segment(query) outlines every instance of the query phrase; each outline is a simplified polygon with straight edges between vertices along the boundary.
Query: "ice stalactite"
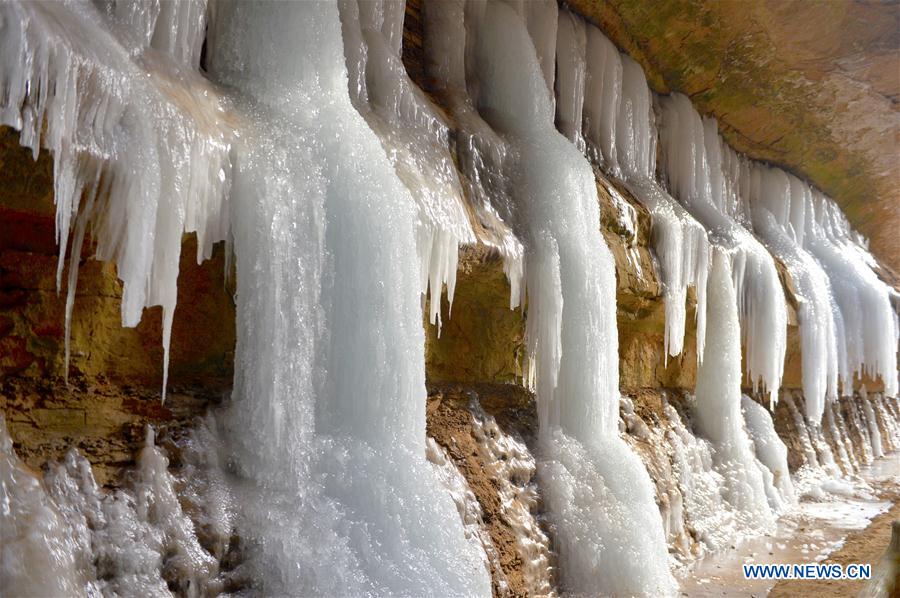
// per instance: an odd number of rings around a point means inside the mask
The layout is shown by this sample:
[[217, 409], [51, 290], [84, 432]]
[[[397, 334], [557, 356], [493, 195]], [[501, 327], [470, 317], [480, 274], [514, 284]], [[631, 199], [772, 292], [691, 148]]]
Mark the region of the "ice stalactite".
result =
[[[749, 216], [746, 210], [746, 193], [736, 187], [723, 169], [723, 154], [729, 151], [718, 134], [715, 120], [701, 118], [685, 95], [674, 94], [660, 99], [663, 115], [660, 130], [661, 155], [664, 161], [663, 169], [670, 191], [706, 229], [711, 244], [729, 253], [741, 326], [741, 337], [746, 350], [745, 371], [754, 389], [760, 388], [769, 395], [771, 404], [777, 400], [783, 371], [786, 348], [787, 316], [784, 295], [773, 258], [745, 227], [749, 225]], [[733, 382], [740, 388], [740, 377]], [[737, 364], [742, 361], [738, 353]]]
[[676, 356], [682, 352], [686, 317], [686, 297], [689, 286], [696, 291], [696, 328], [698, 361], [703, 359], [706, 328], [706, 288], [709, 265], [709, 243], [705, 229], [655, 181], [657, 137], [650, 93], [640, 65], [623, 55], [623, 74], [622, 93], [616, 123], [616, 145], [626, 185], [649, 210], [652, 218], [654, 251], [659, 263], [666, 305], [666, 325], [664, 339], [666, 355]]
[[861, 411], [864, 422], [867, 428], [874, 458], [880, 458], [884, 456], [882, 436], [878, 423], [876, 415], [871, 403], [870, 398], [864, 386], [860, 389], [859, 402], [861, 406]]
[[806, 197], [803, 240], [803, 246], [817, 259], [828, 275], [842, 319], [843, 333], [839, 339], [844, 350], [845, 367], [850, 371], [843, 378], [841, 395], [852, 396], [852, 373], [882, 378], [886, 395], [894, 397], [898, 394], [897, 350], [897, 317], [891, 303], [892, 289], [882, 282], [872, 270], [872, 257], [858, 241], [844, 216], [832, 200], [812, 189]]
[[213, 77], [241, 97], [239, 104], [249, 121], [234, 151], [236, 164], [231, 205], [237, 272], [238, 329], [233, 399], [225, 419], [229, 449], [245, 483], [234, 489], [246, 507], [236, 524], [248, 546], [248, 566], [267, 593], [332, 594], [489, 595], [490, 581], [481, 559], [466, 539], [457, 509], [425, 457], [425, 399], [420, 264], [416, 253], [418, 206], [401, 181], [377, 137], [350, 101], [338, 6], [330, 2], [267, 3], [217, 2], [209, 40], [209, 68]]
[[210, 256], [213, 244], [227, 237], [228, 211], [224, 203], [230, 177], [228, 121], [220, 95], [196, 72], [203, 32], [204, 2], [147, 3], [107, 2], [103, 13], [92, 2], [78, 0], [65, 3], [4, 3], [0, 8], [0, 122], [21, 130], [21, 143], [37, 154], [41, 146], [49, 149], [54, 159], [54, 195], [60, 258], [57, 283], [61, 284], [66, 249], [71, 241], [66, 314], [66, 357], [78, 266], [87, 229], [92, 232], [97, 259], [114, 262], [123, 284], [122, 324], [136, 327], [146, 306], [163, 306], [164, 393], [171, 328], [174, 313], [182, 235], [190, 231], [198, 234], [198, 261]]
[[465, 32], [471, 37], [471, 78], [478, 81], [476, 104], [481, 115], [511, 147], [506, 173], [510, 182], [512, 225], [525, 245], [528, 304], [528, 347], [535, 364], [541, 446], [539, 474], [549, 515], [555, 527], [563, 589], [576, 593], [667, 593], [674, 590], [660, 515], [649, 476], [638, 458], [618, 435], [618, 357], [615, 312], [615, 271], [612, 257], [600, 234], [598, 201], [594, 176], [587, 160], [554, 128], [551, 95], [524, 19], [503, 3], [479, 5]]
[[457, 169], [469, 204], [475, 213], [475, 232], [480, 242], [496, 249], [504, 257], [504, 270], [510, 284], [510, 310], [520, 306], [523, 298], [524, 254], [522, 244], [512, 231], [508, 223], [510, 217], [509, 182], [504, 175], [504, 165], [508, 158], [508, 149], [505, 142], [480, 118], [467, 90], [466, 69], [466, 15], [475, 11], [476, 7], [465, 0], [443, 0], [438, 2], [426, 2], [423, 6], [426, 67], [433, 79], [434, 91], [449, 110], [457, 124], [455, 149]]
[[[768, 248], [785, 266], [791, 278], [798, 303], [797, 313], [801, 336], [802, 375], [803, 391], [806, 402], [806, 415], [812, 422], [819, 422], [824, 412], [825, 401], [837, 399], [839, 374], [841, 369], [838, 348], [838, 325], [834, 316], [841, 317], [835, 305], [828, 276], [812, 255], [802, 248], [806, 204], [803, 183], [779, 169], [758, 165], [749, 165], [746, 160], [731, 153], [736, 182], [748, 188], [754, 230]], [[843, 384], [848, 385], [845, 372]]]
[[573, 142], [580, 151], [586, 152], [586, 145], [583, 130], [583, 116], [586, 70], [586, 61], [585, 57], [587, 40], [586, 24], [582, 17], [563, 7], [558, 14], [558, 23], [556, 57], [557, 69], [555, 82], [556, 98], [556, 122], [560, 132]]
[[[697, 358], [702, 360], [706, 312], [705, 299], [708, 264], [708, 241], [705, 229], [655, 181], [657, 139], [651, 95], [641, 67], [627, 56], [621, 55], [597, 28], [584, 22], [582, 18], [563, 11], [560, 16], [557, 62], [557, 122], [561, 131], [582, 150], [624, 183], [651, 214], [653, 249], [659, 264], [666, 308], [666, 322], [664, 338], [666, 356], [676, 356], [682, 352], [685, 331], [687, 291], [689, 287], [695, 288], [697, 300]], [[584, 80], [586, 72], [590, 83], [586, 91]]]
[[621, 178], [622, 173], [618, 161], [615, 124], [621, 98], [622, 77], [622, 64], [618, 49], [597, 27], [586, 25], [586, 78], [583, 111], [583, 124], [589, 156], [593, 162], [600, 164], [613, 176]]
[[694, 415], [698, 432], [711, 443], [714, 449], [713, 458], [716, 469], [723, 477], [722, 496], [734, 508], [745, 529], [759, 532], [773, 527], [775, 517], [766, 497], [776, 490], [767, 487], [767, 482], [757, 464], [752, 445], [744, 426], [744, 418], [741, 411], [741, 360], [740, 329], [737, 313], [737, 300], [732, 280], [730, 255], [718, 248], [713, 250], [708, 293], [708, 323], [706, 346], [706, 357], [698, 369]]
[[399, 176], [417, 202], [420, 218], [418, 245], [422, 267], [423, 294], [430, 290], [430, 322], [440, 325], [441, 288], [446, 284], [448, 300], [452, 306], [455, 284], [459, 243], [474, 243], [476, 239], [465, 208], [462, 189], [454, 162], [449, 152], [449, 132], [446, 123], [421, 90], [410, 80], [400, 56], [405, 2], [401, 0], [343, 0], [339, 2], [352, 101], [379, 137]]

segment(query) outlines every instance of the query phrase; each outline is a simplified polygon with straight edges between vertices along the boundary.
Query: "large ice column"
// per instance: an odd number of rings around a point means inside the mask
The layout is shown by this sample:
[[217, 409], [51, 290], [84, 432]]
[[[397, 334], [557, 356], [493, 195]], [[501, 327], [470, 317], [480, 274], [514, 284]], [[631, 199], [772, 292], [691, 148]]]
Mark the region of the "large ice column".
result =
[[713, 456], [715, 467], [724, 478], [722, 491], [724, 499], [734, 507], [748, 529], [764, 530], [774, 524], [774, 516], [768, 502], [765, 481], [756, 461], [750, 440], [745, 429], [741, 408], [741, 360], [740, 329], [737, 313], [737, 299], [731, 276], [732, 256], [717, 247], [713, 250], [708, 293], [708, 324], [706, 344], [706, 357], [697, 370], [695, 419], [699, 433], [711, 442], [715, 450]]
[[502, 3], [487, 3], [466, 31], [472, 38], [472, 77], [479, 81], [477, 104], [480, 113], [511, 147], [507, 173], [510, 182], [514, 226], [526, 248], [528, 307], [528, 344], [536, 366], [541, 446], [540, 476], [549, 517], [556, 528], [563, 588], [574, 593], [657, 594], [673, 591], [662, 523], [650, 479], [639, 460], [618, 435], [618, 359], [615, 311], [615, 272], [613, 259], [600, 234], [596, 184], [590, 165], [574, 146], [554, 129], [551, 95], [523, 18]]
[[60, 246], [59, 287], [67, 248], [71, 240], [71, 262], [68, 280], [66, 351], [78, 265], [86, 229], [92, 230], [97, 259], [114, 262], [123, 284], [122, 321], [125, 326], [136, 326], [145, 307], [163, 306], [163, 343], [167, 373], [170, 334], [175, 305], [182, 234], [190, 231], [198, 234], [198, 260], [210, 256], [214, 243], [227, 237], [228, 213], [223, 203], [229, 181], [228, 126], [220, 96], [196, 71], [202, 39], [204, 3], [172, 3], [160, 8], [150, 3], [107, 2], [103, 13], [91, 2], [78, 0], [64, 3], [3, 3], [0, 7], [0, 122], [21, 130], [21, 142], [36, 154], [41, 146], [49, 149], [54, 159], [57, 240]]
[[405, 0], [343, 0], [339, 3], [350, 84], [351, 100], [379, 137], [399, 176], [417, 202], [420, 214], [419, 245], [420, 258], [423, 262], [422, 275], [423, 292], [430, 290], [430, 322], [440, 324], [441, 287], [446, 284], [449, 301], [452, 305], [457, 267], [458, 245], [476, 241], [464, 204], [463, 191], [454, 162], [449, 152], [449, 132], [443, 118], [421, 90], [410, 79], [400, 57]]
[[843, 321], [843, 345], [848, 373], [843, 379], [841, 394], [852, 395], [851, 380], [852, 373], [865, 374], [883, 379], [887, 396], [898, 396], [897, 345], [898, 326], [895, 312], [891, 304], [892, 289], [882, 282], [872, 270], [872, 257], [854, 236], [845, 217], [833, 202], [818, 191], [811, 191], [805, 213], [803, 245], [820, 263], [828, 275]]
[[[801, 245], [804, 207], [803, 183], [779, 169], [754, 164], [742, 178], [749, 176], [748, 186], [754, 230], [768, 248], [786, 267], [793, 283], [799, 306], [797, 312], [801, 336], [802, 374], [803, 392], [806, 402], [806, 417], [816, 424], [822, 419], [826, 400], [837, 399], [839, 370], [838, 340], [834, 306], [829, 280], [821, 266]], [[792, 214], [799, 214], [800, 233], [793, 224]]]
[[232, 199], [237, 278], [238, 327], [235, 386], [230, 411], [225, 418], [230, 452], [245, 482], [236, 488], [246, 507], [236, 525], [247, 542], [248, 567], [268, 594], [379, 595], [489, 595], [491, 585], [483, 563], [467, 541], [456, 508], [425, 457], [425, 399], [420, 267], [416, 249], [417, 207], [374, 134], [350, 101], [337, 3], [332, 2], [218, 2], [209, 42], [209, 68], [215, 79], [239, 92], [249, 122], [235, 150], [236, 169]]
[[786, 347], [787, 315], [783, 292], [773, 258], [740, 222], [748, 220], [742, 197], [729, 182], [723, 169], [723, 145], [714, 120], [702, 121], [686, 96], [674, 94], [660, 99], [663, 116], [660, 130], [661, 154], [664, 160], [664, 171], [671, 192], [706, 229], [711, 243], [733, 254], [732, 273], [737, 294], [742, 337], [746, 350], [745, 371], [755, 389], [761, 386], [773, 402], [777, 399], [782, 377]]

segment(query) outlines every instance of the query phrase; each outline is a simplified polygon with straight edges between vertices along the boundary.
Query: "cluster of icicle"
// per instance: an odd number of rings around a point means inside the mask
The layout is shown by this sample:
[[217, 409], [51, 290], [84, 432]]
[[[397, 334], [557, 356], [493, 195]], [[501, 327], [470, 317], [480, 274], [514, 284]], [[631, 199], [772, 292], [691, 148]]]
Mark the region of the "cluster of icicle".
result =
[[227, 237], [229, 216], [225, 203], [230, 175], [229, 136], [223, 100], [197, 70], [205, 31], [206, 9], [202, 2], [107, 2], [102, 12], [91, 2], [8, 2], [0, 6], [0, 123], [21, 130], [21, 143], [37, 154], [41, 146], [49, 149], [54, 159], [54, 196], [57, 208], [56, 229], [60, 252], [57, 282], [60, 287], [66, 249], [71, 241], [66, 318], [66, 355], [79, 261], [86, 232], [92, 230], [98, 259], [115, 263], [123, 284], [122, 321], [125, 326], [137, 326], [145, 307], [163, 306], [163, 346], [167, 364], [183, 232], [198, 233], [198, 261], [210, 257], [213, 244]]
[[710, 266], [710, 245], [727, 252], [737, 295], [742, 342], [746, 350], [745, 373], [756, 390], [758, 385], [776, 401], [780, 386], [786, 348], [786, 306], [773, 256], [783, 263], [793, 284], [802, 339], [803, 387], [809, 418], [820, 421], [826, 402], [851, 393], [854, 375], [883, 379], [887, 396], [897, 395], [896, 344], [899, 332], [891, 302], [893, 291], [872, 272], [876, 263], [835, 203], [805, 182], [778, 168], [751, 161], [730, 148], [720, 137], [715, 119], [700, 117], [686, 96], [653, 97], [640, 66], [621, 52], [597, 28], [565, 9], [559, 12], [557, 43], [557, 127], [586, 155], [609, 174], [622, 180], [651, 213], [654, 247], [666, 300], [666, 353], [675, 356], [683, 349], [686, 288], [693, 287], [697, 294], [698, 360], [704, 357], [706, 282]]
[[[713, 447], [726, 501], [759, 524], [771, 523], [779, 457], [764, 449], [770, 432], [755, 434], [754, 415], [740, 414], [741, 341], [747, 348], [746, 376], [776, 397], [785, 356], [786, 307], [771, 252], [786, 263], [803, 304], [804, 382], [812, 415], [823, 413], [824, 398], [848, 391], [853, 372], [883, 377], [888, 395], [896, 395], [896, 322], [887, 288], [873, 274], [871, 258], [833, 202], [791, 177], [785, 195], [782, 172], [752, 164], [724, 145], [714, 120], [701, 118], [683, 95], [654, 99], [640, 69], [597, 30], [549, 0], [514, 1], [445, 0], [424, 5], [427, 68], [457, 127], [452, 154], [448, 123], [407, 77], [400, 58], [404, 2], [215, 2], [147, 2], [70, 0], [62, 3], [0, 4], [0, 121], [22, 130], [22, 144], [54, 154], [60, 265], [71, 241], [67, 312], [70, 319], [82, 243], [90, 226], [99, 259], [114, 261], [124, 283], [123, 324], [136, 325], [144, 307], [163, 305], [163, 345], [168, 356], [182, 234], [196, 231], [202, 260], [220, 239], [233, 243], [237, 276], [237, 339], [233, 396], [218, 423], [224, 430], [218, 447], [236, 471], [231, 490], [242, 510], [233, 524], [246, 544], [246, 568], [265, 593], [483, 595], [491, 592], [484, 551], [473, 544], [442, 481], [460, 485], [426, 461], [422, 293], [430, 290], [432, 323], [439, 323], [442, 286], [452, 302], [458, 245], [480, 239], [504, 255], [513, 308], [528, 302], [529, 379], [538, 393], [540, 450], [537, 470], [559, 554], [561, 587], [574, 593], [665, 594], [674, 591], [663, 526], [648, 473], [617, 431], [619, 396], [614, 261], [600, 234], [594, 164], [620, 179], [650, 210], [666, 301], [666, 354], [683, 350], [688, 288], [696, 291], [698, 340], [697, 425]], [[208, 15], [205, 74], [198, 70]], [[463, 520], [476, 518], [464, 499]], [[790, 198], [788, 209], [772, 194]]]
[[597, 187], [590, 163], [554, 126], [554, 84], [558, 4], [554, 0], [531, 2], [436, 2], [425, 5], [427, 66], [459, 127], [464, 144], [462, 164], [473, 164], [472, 177], [479, 177], [479, 165], [488, 164], [493, 176], [479, 179], [498, 212], [524, 245], [525, 285], [528, 312], [526, 338], [530, 361], [527, 375], [537, 392], [539, 426], [538, 477], [558, 550], [561, 589], [574, 593], [667, 594], [674, 590], [661, 520], [648, 474], [638, 458], [617, 434], [619, 393], [614, 260], [600, 233]]
[[703, 360], [706, 319], [706, 284], [709, 251], [706, 229], [659, 185], [655, 178], [657, 145], [651, 94], [643, 72], [638, 64], [618, 51], [599, 29], [568, 10], [561, 10], [559, 14], [556, 56], [558, 77], [556, 83], [557, 105], [556, 121], [560, 131], [597, 164], [624, 182], [651, 213], [654, 251], [659, 262], [666, 307], [665, 352], [668, 357], [682, 353], [686, 319], [687, 290], [690, 286], [696, 293], [697, 359]]

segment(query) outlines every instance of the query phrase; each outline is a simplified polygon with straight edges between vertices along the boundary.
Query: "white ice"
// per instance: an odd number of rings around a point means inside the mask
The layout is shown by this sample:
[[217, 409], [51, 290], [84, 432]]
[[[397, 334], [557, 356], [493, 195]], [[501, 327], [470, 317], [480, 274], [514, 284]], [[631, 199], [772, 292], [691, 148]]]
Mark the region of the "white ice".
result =
[[589, 164], [576, 148], [554, 129], [551, 96], [524, 18], [502, 3], [480, 5], [466, 32], [472, 38], [471, 78], [478, 81], [476, 104], [481, 115], [512, 148], [506, 171], [510, 181], [514, 229], [526, 248], [526, 281], [528, 300], [527, 343], [535, 366], [541, 445], [539, 473], [550, 520], [555, 525], [563, 590], [576, 593], [599, 592], [614, 594], [673, 592], [674, 584], [669, 569], [663, 527], [648, 474], [641, 463], [618, 435], [618, 358], [615, 313], [615, 271], [613, 259], [600, 234], [597, 186]]
[[837, 399], [840, 368], [835, 304], [828, 276], [812, 255], [802, 248], [803, 215], [806, 208], [805, 186], [801, 181], [779, 169], [758, 165], [748, 165], [745, 160], [734, 157], [739, 183], [749, 188], [749, 196], [754, 230], [767, 247], [785, 266], [791, 279], [798, 304], [797, 314], [800, 326], [803, 393], [806, 400], [807, 416], [811, 421], [819, 422], [824, 412], [825, 401]]
[[488, 595], [491, 583], [482, 559], [466, 538], [455, 504], [425, 457], [425, 397], [420, 262], [416, 249], [419, 208], [399, 177], [378, 138], [351, 102], [337, 4], [328, 2], [270, 3], [218, 2], [208, 44], [211, 76], [243, 97], [239, 108], [248, 115], [248, 126], [234, 149], [236, 165], [231, 202], [237, 274], [238, 334], [235, 361], [235, 386], [225, 427], [232, 459], [245, 482], [236, 492], [246, 507], [236, 524], [248, 544], [248, 564], [266, 593], [317, 594]]
[[146, 306], [163, 306], [163, 347], [165, 353], [163, 387], [165, 393], [171, 328], [177, 297], [177, 282], [182, 236], [186, 231], [198, 233], [198, 260], [209, 257], [214, 243], [227, 238], [228, 212], [224, 204], [230, 172], [227, 117], [219, 94], [196, 72], [203, 32], [204, 2], [153, 3], [106, 2], [103, 13], [88, 0], [74, 0], [66, 3], [6, 2], [0, 8], [0, 122], [21, 130], [21, 143], [31, 148], [36, 158], [40, 146], [49, 149], [54, 159], [54, 195], [60, 259], [57, 283], [61, 286], [64, 259], [71, 240], [66, 317], [66, 356], [77, 272], [85, 234], [89, 228], [96, 243], [96, 259], [114, 262], [123, 285], [122, 324], [136, 327]]
[[[713, 251], [708, 292], [708, 323], [705, 358], [698, 368], [694, 414], [697, 432], [712, 444], [714, 468], [723, 476], [722, 496], [735, 510], [745, 529], [760, 532], [774, 528], [775, 516], [767, 497], [773, 493], [771, 480], [764, 477], [753, 450], [753, 445], [744, 426], [744, 418], [741, 411], [740, 327], [738, 321], [737, 299], [732, 280], [730, 256], [716, 247]], [[764, 456], [767, 465], [775, 460]]]
[[[663, 169], [670, 191], [706, 229], [711, 244], [729, 253], [741, 323], [741, 336], [746, 352], [745, 372], [754, 390], [759, 389], [768, 394], [773, 405], [778, 398], [786, 351], [787, 313], [783, 290], [772, 257], [747, 229], [746, 196], [735, 184], [723, 167], [723, 152], [727, 154], [726, 146], [718, 134], [715, 119], [702, 120], [685, 95], [674, 94], [660, 99], [662, 111], [660, 138]], [[742, 361], [738, 353], [737, 364]]]

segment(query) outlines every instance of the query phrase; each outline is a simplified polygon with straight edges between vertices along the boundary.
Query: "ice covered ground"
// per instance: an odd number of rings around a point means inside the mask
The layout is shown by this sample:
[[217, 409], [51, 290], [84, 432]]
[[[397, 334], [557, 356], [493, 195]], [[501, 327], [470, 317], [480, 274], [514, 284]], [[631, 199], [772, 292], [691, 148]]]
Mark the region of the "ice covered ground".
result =
[[878, 499], [872, 491], [871, 484], [900, 484], [900, 453], [894, 453], [861, 470], [858, 481], [846, 485], [846, 491], [816, 498], [806, 497], [796, 507], [779, 519], [775, 530], [761, 537], [748, 539], [734, 545], [734, 549], [709, 556], [678, 574], [681, 592], [689, 596], [721, 595], [727, 593], [746, 595], [764, 595], [775, 584], [775, 580], [745, 580], [740, 566], [745, 563], [806, 563], [819, 562], [841, 547], [847, 534], [865, 528], [874, 517], [890, 508], [891, 502]]

